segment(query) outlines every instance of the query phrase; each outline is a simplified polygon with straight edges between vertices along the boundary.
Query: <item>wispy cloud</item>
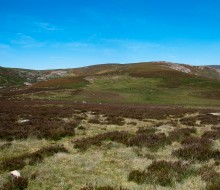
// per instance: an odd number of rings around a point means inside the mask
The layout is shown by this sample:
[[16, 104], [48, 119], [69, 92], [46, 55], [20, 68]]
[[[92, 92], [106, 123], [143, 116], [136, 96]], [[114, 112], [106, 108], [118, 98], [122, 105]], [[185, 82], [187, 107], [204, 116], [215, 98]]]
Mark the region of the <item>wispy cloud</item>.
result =
[[132, 50], [142, 50], [146, 49], [144, 50], [151, 48], [160, 48], [164, 47], [162, 45], [158, 43], [145, 41], [141, 41], [130, 39], [102, 39], [100, 43], [107, 44], [110, 46], [115, 47], [119, 47]]
[[92, 43], [80, 42], [75, 42], [71, 41], [69, 42], [62, 42], [52, 43], [50, 44], [50, 48], [62, 49], [73, 50], [82, 50], [97, 48], [97, 45]]
[[56, 31], [61, 29], [56, 26], [50, 23], [44, 22], [35, 22], [34, 24], [37, 28], [38, 31]]
[[21, 46], [19, 47], [26, 48], [36, 48], [41, 47], [45, 45], [45, 42], [41, 42], [34, 39], [33, 37], [19, 33], [18, 35], [17, 33], [17, 38], [13, 40], [11, 40], [11, 44], [14, 45]]

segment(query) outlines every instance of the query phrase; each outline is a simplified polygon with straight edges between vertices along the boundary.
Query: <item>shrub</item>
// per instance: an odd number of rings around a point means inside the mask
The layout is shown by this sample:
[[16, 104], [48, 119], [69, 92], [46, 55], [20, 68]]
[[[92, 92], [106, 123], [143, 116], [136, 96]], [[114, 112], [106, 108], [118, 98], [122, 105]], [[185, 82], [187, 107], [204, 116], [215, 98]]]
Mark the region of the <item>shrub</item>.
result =
[[88, 185], [87, 185], [79, 190], [129, 190], [126, 188], [120, 187], [118, 188], [110, 186], [99, 186], [101, 187], [94, 186], [90, 184]]
[[133, 122], [126, 123], [129, 125], [136, 125], [138, 123], [131, 121]]
[[188, 118], [184, 118], [180, 119], [180, 122], [185, 125], [190, 126], [195, 126], [196, 122], [196, 117], [186, 117]]
[[0, 190], [23, 190], [27, 188], [28, 186], [28, 178], [24, 177], [18, 177], [20, 178], [15, 178], [7, 181], [7, 182], [3, 184], [2, 188], [0, 188]]
[[169, 139], [172, 141], [180, 141], [185, 138], [190, 136], [192, 132], [193, 133], [196, 133], [196, 128], [183, 128], [179, 129], [175, 129], [169, 133]]
[[85, 130], [87, 129], [83, 126], [78, 126], [77, 129], [80, 130]]
[[190, 126], [194, 126], [196, 122], [196, 120], [200, 120], [200, 123], [203, 124], [211, 124], [216, 125], [220, 123], [220, 117], [216, 115], [208, 114], [200, 114], [200, 115], [192, 117], [183, 118], [180, 120], [182, 124]]
[[192, 137], [187, 137], [181, 141], [181, 144], [185, 146], [193, 146], [191, 145], [195, 146], [199, 146], [206, 147], [208, 148], [211, 147], [212, 143], [212, 141], [206, 138]]
[[171, 143], [164, 133], [160, 133], [156, 134], [148, 133], [150, 134], [138, 134], [133, 137], [131, 137], [128, 143], [129, 146], [136, 146], [143, 147], [147, 147], [153, 150], [157, 150], [158, 148], [162, 147]]
[[89, 119], [88, 122], [94, 124], [100, 124], [101, 122], [100, 123], [100, 119], [97, 115], [96, 117]]
[[143, 128], [139, 128], [137, 132], [135, 133], [139, 134], [143, 134], [144, 133], [145, 134], [154, 133], [158, 130], [156, 128], [152, 127], [145, 128], [141, 127]]
[[93, 145], [97, 146], [101, 146], [102, 142], [107, 140], [116, 142], [124, 144], [127, 144], [128, 141], [131, 136], [129, 133], [125, 132], [113, 131], [115, 132], [109, 132], [102, 134], [97, 135], [92, 137], [83, 138], [75, 141], [74, 143], [75, 143], [74, 147], [79, 149], [81, 150], [85, 150], [92, 146]]
[[81, 190], [114, 190], [114, 188], [110, 186], [97, 187], [91, 186], [87, 186], [80, 189]]
[[125, 124], [125, 122], [123, 118], [119, 117], [111, 116], [107, 116], [106, 122], [105, 123], [109, 125], [113, 124], [111, 125], [117, 125], [121, 126]]
[[202, 114], [204, 115], [200, 115], [199, 114], [198, 119], [201, 120], [201, 124], [211, 124], [216, 125], [220, 123], [220, 116], [209, 114]]
[[16, 139], [25, 139], [31, 136], [35, 136], [38, 138], [45, 138], [54, 140], [58, 140], [66, 136], [71, 136], [75, 134], [75, 128], [78, 124], [78, 122], [77, 121], [69, 123], [65, 123], [60, 120], [49, 118], [44, 116], [40, 117], [35, 116], [31, 118], [29, 122], [20, 124], [15, 121], [9, 121], [9, 119], [4, 119], [0, 124], [0, 138], [3, 139], [9, 140]]
[[213, 131], [206, 131], [202, 136], [202, 137], [210, 139], [216, 140], [220, 139], [220, 130], [217, 130]]
[[141, 184], [145, 183], [147, 177], [147, 173], [144, 171], [134, 170], [130, 172], [128, 176], [128, 181], [133, 181], [139, 184]]
[[147, 171], [143, 171], [135, 170], [131, 171], [128, 176], [128, 181], [133, 181], [139, 184], [145, 183], [149, 183], [158, 184], [162, 186], [171, 186], [173, 185], [175, 181], [179, 182], [186, 178], [194, 173], [194, 170], [190, 169], [189, 165], [190, 164], [179, 161], [173, 162], [168, 162], [163, 160], [161, 161], [154, 161], [147, 169]]
[[202, 168], [200, 171], [200, 175], [201, 174], [203, 180], [206, 181], [206, 189], [209, 190], [216, 190], [220, 189], [220, 173], [217, 173], [214, 169], [209, 167], [205, 167], [206, 168]]
[[170, 162], [165, 161], [161, 160], [163, 161], [154, 161], [148, 168], [149, 180], [159, 184], [162, 186], [172, 186], [174, 182], [175, 181], [179, 182], [186, 178], [193, 173], [193, 170], [190, 169], [188, 163], [180, 162], [182, 161]]
[[27, 153], [13, 158], [9, 158], [2, 161], [1, 160], [0, 166], [0, 170], [6, 171], [5, 170], [9, 171], [17, 169], [21, 169], [27, 165], [32, 165], [36, 163], [40, 162], [46, 157], [54, 155], [55, 153], [62, 152], [69, 152], [62, 146], [52, 146], [48, 147], [45, 147], [35, 152], [31, 153]]
[[207, 146], [201, 142], [197, 142], [179, 149], [175, 151], [173, 151], [173, 155], [187, 160], [191, 160], [206, 161], [212, 158], [215, 159], [219, 160], [220, 158], [220, 151], [216, 150], [212, 150], [209, 146]]

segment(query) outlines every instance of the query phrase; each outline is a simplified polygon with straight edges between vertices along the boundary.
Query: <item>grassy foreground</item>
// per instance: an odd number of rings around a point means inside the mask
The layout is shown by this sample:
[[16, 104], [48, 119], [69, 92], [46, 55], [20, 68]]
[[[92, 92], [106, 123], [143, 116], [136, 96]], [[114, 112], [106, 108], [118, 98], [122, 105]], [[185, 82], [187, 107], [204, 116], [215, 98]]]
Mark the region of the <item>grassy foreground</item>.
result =
[[[16, 101], [2, 100], [0, 111], [0, 152], [0, 189], [4, 190], [9, 189], [41, 189], [106, 190], [112, 190], [175, 189], [187, 190], [192, 189], [200, 189], [216, 190], [220, 188], [220, 122], [219, 109], [192, 109], [179, 107], [148, 105], [140, 105], [92, 104], [83, 104], [61, 101]], [[11, 182], [9, 172], [18, 169], [21, 173], [23, 180]]]

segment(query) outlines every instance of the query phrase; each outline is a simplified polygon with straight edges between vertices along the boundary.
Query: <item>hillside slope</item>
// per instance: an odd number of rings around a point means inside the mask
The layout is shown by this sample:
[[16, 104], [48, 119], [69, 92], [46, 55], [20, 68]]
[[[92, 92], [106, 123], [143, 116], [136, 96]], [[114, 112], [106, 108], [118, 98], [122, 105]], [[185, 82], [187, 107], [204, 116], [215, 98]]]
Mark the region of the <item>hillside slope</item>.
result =
[[[73, 69], [60, 70], [36, 71], [24, 70], [18, 76], [22, 76], [26, 81], [32, 81], [34, 85], [3, 94], [4, 97], [12, 96], [15, 98], [48, 99], [59, 100], [69, 100], [87, 102], [130, 103], [165, 104], [195, 105], [206, 106], [220, 106], [220, 74], [217, 69], [205, 66], [201, 67], [163, 62], [150, 62], [146, 63], [119, 64], [108, 64], [98, 65]], [[23, 77], [25, 74], [32, 77]]]

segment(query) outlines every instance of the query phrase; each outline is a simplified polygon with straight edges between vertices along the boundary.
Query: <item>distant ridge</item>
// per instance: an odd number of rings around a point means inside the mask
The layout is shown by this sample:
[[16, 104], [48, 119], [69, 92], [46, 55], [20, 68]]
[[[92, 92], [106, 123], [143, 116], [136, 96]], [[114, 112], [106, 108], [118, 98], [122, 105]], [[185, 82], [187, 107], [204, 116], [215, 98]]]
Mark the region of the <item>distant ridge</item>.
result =
[[36, 83], [42, 81], [47, 81], [53, 79], [57, 79], [65, 77], [84, 77], [88, 76], [109, 75], [124, 75], [124, 74], [136, 77], [163, 77], [180, 76], [187, 75], [199, 77], [203, 77], [207, 78], [220, 80], [220, 65], [200, 66], [193, 66], [185, 64], [180, 64], [163, 61], [153, 61], [151, 62], [144, 62], [123, 64], [113, 63], [94, 65], [84, 67], [76, 68], [61, 69], [41, 70], [20, 69], [16, 68], [8, 68], [0, 67], [0, 87], [15, 86], [21, 86], [28, 83]]
[[218, 69], [220, 69], [220, 65], [208, 65], [208, 67], [212, 67]]

